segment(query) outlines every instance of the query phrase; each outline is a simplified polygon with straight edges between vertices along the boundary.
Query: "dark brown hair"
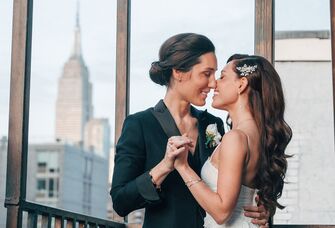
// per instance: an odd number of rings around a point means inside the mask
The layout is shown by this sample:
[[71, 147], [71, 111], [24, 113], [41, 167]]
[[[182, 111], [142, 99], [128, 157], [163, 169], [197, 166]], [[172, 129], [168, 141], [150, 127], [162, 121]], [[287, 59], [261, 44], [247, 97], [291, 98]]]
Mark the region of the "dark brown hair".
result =
[[215, 52], [215, 48], [213, 44], [206, 36], [198, 34], [192, 33], [183, 33], [172, 36], [164, 42], [160, 48], [159, 55], [159, 61], [156, 61], [151, 64], [151, 67], [149, 72], [151, 80], [158, 84], [168, 86], [169, 84], [172, 73], [172, 69], [176, 69], [185, 72], [189, 71], [195, 64], [199, 63], [199, 57], [204, 54], [211, 52]]
[[[285, 104], [282, 86], [280, 78], [278, 74], [270, 62], [263, 57], [254, 55], [252, 56], [236, 54], [229, 59], [235, 64], [234, 70], [238, 76], [247, 78], [249, 85], [249, 104], [252, 114], [255, 119], [261, 135], [260, 139], [261, 151], [260, 161], [255, 179], [256, 186], [259, 190], [258, 194], [261, 202], [270, 212], [272, 216], [274, 214], [276, 207], [282, 209], [285, 207], [278, 203], [278, 199], [282, 193], [287, 166], [287, 158], [291, 156], [285, 155], [285, 150], [292, 137], [292, 130], [284, 119]], [[242, 76], [237, 67], [246, 66], [257, 66], [254, 71], [245, 76]]]

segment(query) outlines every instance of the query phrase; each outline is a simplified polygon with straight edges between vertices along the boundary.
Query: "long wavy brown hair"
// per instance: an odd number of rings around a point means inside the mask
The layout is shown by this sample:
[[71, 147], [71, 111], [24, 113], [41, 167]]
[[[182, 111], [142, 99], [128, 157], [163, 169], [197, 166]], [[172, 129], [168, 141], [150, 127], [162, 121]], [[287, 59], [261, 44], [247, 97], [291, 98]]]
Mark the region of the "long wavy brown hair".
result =
[[[274, 214], [276, 207], [282, 209], [285, 207], [277, 202], [281, 195], [284, 184], [284, 180], [287, 168], [287, 159], [289, 155], [285, 154], [285, 150], [292, 137], [292, 130], [284, 119], [285, 104], [281, 80], [278, 74], [270, 62], [263, 57], [254, 55], [250, 56], [237, 54], [229, 58], [228, 61], [232, 61], [235, 66], [233, 69], [240, 77], [246, 77], [249, 84], [249, 105], [253, 116], [256, 121], [260, 134], [261, 155], [257, 172], [255, 179], [256, 186], [259, 190], [258, 195], [262, 204], [269, 210], [271, 215]], [[238, 69], [244, 66], [257, 66], [253, 72], [243, 76]]]

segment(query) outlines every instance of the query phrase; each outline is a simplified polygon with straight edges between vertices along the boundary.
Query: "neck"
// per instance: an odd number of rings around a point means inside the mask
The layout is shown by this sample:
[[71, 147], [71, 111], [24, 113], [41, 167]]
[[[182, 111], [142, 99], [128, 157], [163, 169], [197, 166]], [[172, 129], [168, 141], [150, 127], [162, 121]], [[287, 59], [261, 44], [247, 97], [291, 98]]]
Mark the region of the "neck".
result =
[[254, 119], [249, 108], [247, 104], [239, 103], [241, 104], [237, 104], [236, 107], [229, 110], [228, 111], [233, 124], [233, 129], [235, 129], [239, 127], [239, 126], [242, 122], [246, 122], [248, 120], [254, 120]]
[[182, 99], [181, 99], [180, 95], [176, 94], [173, 90], [168, 89], [168, 90], [164, 98], [164, 102], [168, 108], [172, 116], [176, 119], [183, 119], [183, 118], [191, 115], [190, 112], [190, 106], [191, 106], [189, 102]]

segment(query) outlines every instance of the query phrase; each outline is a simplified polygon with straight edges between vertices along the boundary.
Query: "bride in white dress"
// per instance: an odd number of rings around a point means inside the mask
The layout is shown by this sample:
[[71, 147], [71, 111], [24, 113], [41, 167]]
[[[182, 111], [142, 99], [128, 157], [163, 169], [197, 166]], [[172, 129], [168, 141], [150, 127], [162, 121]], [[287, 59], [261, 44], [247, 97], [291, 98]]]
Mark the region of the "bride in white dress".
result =
[[[179, 153], [174, 165], [194, 197], [206, 212], [206, 216], [204, 220], [204, 227], [211, 228], [220, 227], [259, 227], [251, 223], [250, 219], [244, 216], [244, 207], [256, 204], [254, 200], [257, 192], [260, 201], [273, 216], [276, 207], [283, 208], [277, 201], [282, 192], [287, 164], [285, 150], [292, 136], [292, 131], [283, 118], [285, 105], [282, 88], [279, 76], [273, 67], [265, 58], [258, 56], [234, 55], [231, 60], [223, 69], [217, 83], [214, 93], [212, 107], [228, 111], [233, 125], [232, 129], [222, 137], [222, 141], [218, 145], [216, 131], [206, 132], [207, 146], [218, 146], [215, 150], [202, 167], [201, 176], [192, 170], [188, 164], [189, 148], [195, 146], [195, 143], [185, 143], [180, 148], [180, 141], [188, 139], [186, 135], [169, 138], [169, 146]], [[174, 143], [179, 140], [178, 146]], [[183, 146], [185, 150], [180, 150]]]
[[[212, 216], [208, 213], [206, 213], [206, 217], [204, 219], [204, 227], [214, 228], [218, 227], [259, 227], [251, 222], [251, 218], [244, 216], [244, 206], [249, 205], [256, 205], [255, 199], [256, 195], [256, 190], [242, 184], [238, 198], [235, 207], [232, 212], [229, 219], [223, 225], [219, 225]], [[201, 177], [204, 182], [208, 185], [213, 192], [217, 192], [218, 169], [216, 167], [211, 161], [212, 157], [208, 157], [210, 158], [205, 162], [201, 171]], [[217, 153], [220, 147], [219, 145], [213, 153], [213, 154]]]

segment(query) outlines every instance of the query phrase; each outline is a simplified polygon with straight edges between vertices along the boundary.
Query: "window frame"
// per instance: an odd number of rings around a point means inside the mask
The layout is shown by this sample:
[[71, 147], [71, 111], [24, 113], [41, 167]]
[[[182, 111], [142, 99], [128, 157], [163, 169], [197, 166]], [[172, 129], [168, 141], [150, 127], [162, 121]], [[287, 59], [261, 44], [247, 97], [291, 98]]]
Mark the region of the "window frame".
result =
[[[8, 145], [6, 188], [6, 194], [5, 205], [7, 209], [7, 227], [22, 227], [22, 207], [30, 203], [26, 201], [26, 191], [27, 169], [29, 113], [30, 85], [31, 57], [32, 33], [33, 0], [14, 0], [13, 9], [13, 21], [12, 40], [11, 63], [10, 99], [9, 118]], [[120, 135], [123, 122], [129, 111], [129, 95], [130, 43], [131, 23], [130, 25], [131, 7], [130, 0], [117, 0], [117, 24], [116, 69], [115, 128], [115, 143]], [[255, 54], [259, 54], [264, 56], [272, 62], [274, 54], [274, 6], [275, 0], [255, 0]], [[333, 104], [333, 109], [335, 110], [335, 0], [330, 0], [332, 53]], [[328, 225], [277, 225], [274, 227], [335, 227]], [[334, 124], [335, 122], [335, 112], [334, 113]]]

